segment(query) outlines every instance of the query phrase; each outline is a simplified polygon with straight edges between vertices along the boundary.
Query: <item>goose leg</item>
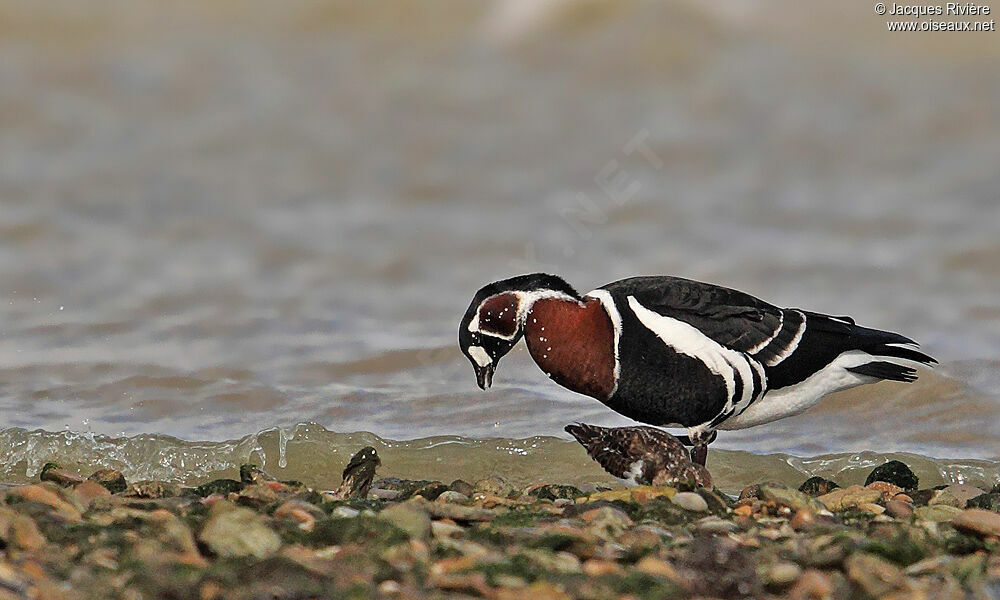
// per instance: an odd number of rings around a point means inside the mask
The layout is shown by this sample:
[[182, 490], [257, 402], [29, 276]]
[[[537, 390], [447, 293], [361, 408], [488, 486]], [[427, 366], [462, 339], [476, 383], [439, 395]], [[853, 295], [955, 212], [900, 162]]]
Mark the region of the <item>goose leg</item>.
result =
[[711, 431], [706, 435], [684, 436], [680, 436], [680, 440], [686, 445], [691, 445], [690, 455], [692, 462], [701, 466], [705, 466], [707, 458], [708, 445], [717, 438], [717, 431]]
[[692, 462], [701, 466], [705, 466], [707, 458], [707, 452], [708, 444], [697, 444], [692, 446], [690, 453]]

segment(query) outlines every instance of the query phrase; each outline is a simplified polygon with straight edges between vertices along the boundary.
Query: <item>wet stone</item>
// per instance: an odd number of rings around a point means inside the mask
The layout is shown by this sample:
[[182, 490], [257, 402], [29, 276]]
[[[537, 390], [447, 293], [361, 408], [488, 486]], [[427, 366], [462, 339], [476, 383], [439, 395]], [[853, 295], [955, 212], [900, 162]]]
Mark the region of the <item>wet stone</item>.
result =
[[[761, 484], [754, 484], [743, 488], [737, 499], [741, 501], [743, 500], [758, 499], [760, 495]], [[774, 485], [780, 485], [779, 483]]]
[[633, 523], [630, 517], [623, 511], [617, 508], [610, 506], [602, 506], [587, 511], [579, 515], [579, 518], [589, 524], [589, 530], [599, 537], [611, 539], [619, 535], [626, 529], [632, 526]]
[[25, 550], [31, 551], [39, 549], [46, 544], [46, 540], [39, 530], [35, 522], [29, 517], [25, 515], [15, 515], [11, 520], [9, 524], [8, 537], [15, 547]]
[[476, 482], [474, 486], [474, 492], [504, 497], [509, 496], [514, 490], [510, 483], [505, 479], [499, 476], [494, 475]]
[[966, 508], [979, 508], [996, 512], [1000, 512], [1000, 493], [988, 492], [967, 500]]
[[243, 490], [247, 485], [240, 481], [229, 479], [217, 479], [212, 481], [202, 484], [194, 488], [194, 493], [200, 497], [206, 497], [216, 493], [225, 496], [231, 493], [237, 493]]
[[[371, 492], [375, 492], [379, 490], [393, 491], [397, 494], [391, 499], [401, 500], [405, 500], [415, 495], [418, 491], [434, 484], [441, 483], [428, 480], [409, 480], [392, 477], [377, 480], [373, 483]], [[376, 497], [380, 497], [383, 499], [388, 499], [385, 494], [380, 493], [376, 493]]]
[[698, 533], [711, 535], [732, 533], [740, 530], [740, 526], [731, 521], [720, 518], [716, 516], [709, 516], [698, 520], [691, 525]]
[[469, 501], [469, 496], [452, 490], [447, 490], [438, 496], [435, 501], [439, 502], [460, 503], [464, 503]]
[[91, 474], [87, 479], [101, 485], [107, 489], [110, 493], [115, 494], [123, 492], [128, 488], [127, 482], [123, 474], [119, 471], [115, 469], [100, 469]]
[[331, 511], [330, 516], [338, 518], [353, 518], [358, 516], [362, 513], [360, 510], [346, 506], [338, 506]]
[[805, 493], [782, 486], [773, 484], [761, 484], [759, 491], [759, 499], [789, 508], [795, 511], [804, 510], [809, 510], [816, 511], [822, 508], [820, 504]]
[[680, 492], [673, 495], [672, 502], [685, 509], [694, 512], [707, 512], [709, 508], [707, 502], [699, 494], [692, 492]]
[[951, 521], [952, 526], [959, 530], [974, 534], [983, 537], [1000, 537], [1000, 514], [991, 511], [975, 508], [965, 510], [954, 517]]
[[415, 538], [427, 538], [431, 533], [431, 520], [427, 512], [412, 502], [403, 502], [391, 506], [383, 510], [378, 514], [378, 518], [388, 522]]
[[420, 505], [435, 518], [443, 518], [450, 519], [461, 522], [484, 522], [494, 520], [499, 514], [497, 511], [490, 509], [446, 503], [426, 502]]
[[878, 598], [893, 592], [907, 589], [908, 585], [905, 576], [900, 568], [889, 562], [872, 554], [856, 553], [847, 558], [845, 562], [845, 570], [849, 578], [870, 596]]
[[877, 490], [865, 488], [856, 485], [846, 488], [838, 489], [817, 498], [829, 511], [839, 511], [858, 506], [860, 504], [877, 502], [882, 496], [881, 492]]
[[936, 505], [934, 506], [922, 506], [915, 509], [914, 514], [917, 519], [932, 522], [948, 522], [963, 511], [955, 507], [944, 505]]
[[984, 490], [974, 486], [965, 484], [952, 484], [941, 490], [942, 494], [947, 493], [956, 499], [958, 507], [963, 508], [967, 507], [969, 500], [980, 496], [985, 493]]
[[784, 587], [796, 581], [802, 573], [802, 569], [797, 565], [793, 563], [783, 562], [779, 562], [768, 568], [764, 577], [767, 586]]
[[381, 500], [397, 500], [400, 496], [400, 492], [397, 490], [377, 488], [370, 489], [370, 497]]
[[819, 476], [814, 476], [807, 479], [797, 490], [812, 497], [817, 497], [828, 493], [840, 487], [837, 483]]
[[865, 482], [865, 486], [875, 481], [884, 481], [895, 485], [905, 490], [916, 490], [919, 482], [918, 478], [907, 465], [897, 460], [891, 460], [875, 468], [869, 475]]
[[428, 500], [435, 500], [443, 493], [450, 491], [447, 486], [440, 482], [431, 482], [414, 491], [413, 496], [420, 496]]
[[865, 486], [866, 489], [872, 489], [880, 491], [882, 494], [883, 499], [889, 499], [903, 492], [903, 489], [891, 483], [882, 481], [874, 481]]
[[51, 483], [28, 485], [16, 488], [9, 492], [9, 496], [18, 497], [26, 501], [39, 503], [47, 506], [53, 510], [55, 514], [68, 521], [76, 522], [81, 520], [83, 508], [77, 501], [66, 496], [66, 491]]
[[931, 498], [935, 495], [937, 490], [929, 489], [919, 490], [910, 491], [908, 494], [911, 498], [915, 506], [927, 506]]
[[471, 496], [474, 491], [474, 487], [469, 483], [461, 479], [455, 479], [449, 486], [449, 490], [457, 492], [463, 494], [467, 496]]
[[548, 485], [533, 486], [526, 491], [527, 495], [540, 499], [546, 500], [569, 499], [574, 499], [585, 494], [577, 487], [569, 485], [547, 484]]
[[893, 517], [900, 519], [909, 519], [914, 513], [914, 508], [911, 504], [904, 501], [894, 499], [886, 502], [886, 513]]
[[281, 538], [266, 525], [257, 513], [247, 508], [237, 507], [224, 502], [219, 502], [213, 508], [210, 516], [197, 536], [212, 552], [221, 557], [238, 557], [251, 556], [263, 558], [277, 551], [281, 544]]
[[94, 481], [87, 480], [73, 486], [73, 490], [77, 496], [84, 505], [89, 507], [95, 500], [103, 498], [109, 498], [112, 494], [106, 487]]
[[50, 462], [43, 465], [39, 475], [39, 480], [54, 483], [62, 487], [68, 487], [82, 482], [84, 479], [76, 473], [63, 469], [56, 464]]
[[149, 499], [156, 499], [176, 497], [184, 493], [184, 489], [181, 485], [171, 482], [147, 480], [143, 480], [130, 485], [123, 495], [130, 497]]
[[239, 492], [236, 501], [238, 504], [257, 509], [261, 509], [280, 500], [279, 495], [265, 482], [257, 484], [249, 485]]

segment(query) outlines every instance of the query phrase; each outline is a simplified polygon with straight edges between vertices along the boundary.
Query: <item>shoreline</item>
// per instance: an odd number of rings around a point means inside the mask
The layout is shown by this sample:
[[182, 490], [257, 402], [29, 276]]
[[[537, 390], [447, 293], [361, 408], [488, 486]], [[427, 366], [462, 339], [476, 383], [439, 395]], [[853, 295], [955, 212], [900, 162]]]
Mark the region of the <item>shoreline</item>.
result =
[[278, 482], [258, 469], [247, 469], [242, 480], [219, 479], [194, 487], [157, 481], [128, 482], [116, 471], [103, 469], [86, 478], [50, 465], [39, 482], [0, 487], [0, 598], [141, 598], [186, 597], [216, 600], [268, 597], [363, 598], [666, 598], [691, 596], [800, 598], [819, 597], [976, 597], [1000, 581], [1000, 488], [985, 490], [964, 484], [923, 488], [907, 466], [890, 462], [876, 468], [866, 485], [845, 485], [814, 477], [798, 489], [767, 481], [745, 487], [737, 498], [709, 490], [660, 487], [585, 489], [555, 482], [519, 488], [496, 476], [470, 483], [381, 478], [362, 497], [344, 498], [294, 482]]

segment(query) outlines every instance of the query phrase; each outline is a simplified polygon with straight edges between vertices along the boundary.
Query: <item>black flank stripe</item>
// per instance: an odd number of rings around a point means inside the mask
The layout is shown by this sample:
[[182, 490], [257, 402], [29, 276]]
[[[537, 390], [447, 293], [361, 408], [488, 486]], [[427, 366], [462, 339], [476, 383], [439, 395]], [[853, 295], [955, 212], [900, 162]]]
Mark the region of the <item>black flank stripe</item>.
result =
[[762, 390], [762, 384], [760, 372], [748, 358], [748, 363], [750, 364], [752, 376], [752, 385], [753, 385], [750, 403], [751, 404], [755, 401]]

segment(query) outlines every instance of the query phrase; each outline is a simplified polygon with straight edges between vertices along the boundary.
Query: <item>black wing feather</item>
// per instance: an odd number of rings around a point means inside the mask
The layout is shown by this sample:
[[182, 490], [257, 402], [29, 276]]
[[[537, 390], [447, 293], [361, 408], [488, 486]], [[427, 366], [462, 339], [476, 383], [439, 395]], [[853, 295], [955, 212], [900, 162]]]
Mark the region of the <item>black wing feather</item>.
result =
[[[896, 333], [863, 327], [847, 316], [834, 316], [796, 309], [783, 309], [737, 290], [677, 277], [654, 276], [629, 278], [606, 285], [602, 288], [623, 298], [631, 296], [648, 309], [687, 323], [718, 343], [733, 350], [746, 353], [765, 366], [770, 390], [798, 383], [830, 363], [841, 353], [852, 350], [861, 350], [876, 356], [894, 357], [925, 364], [936, 363], [933, 358], [915, 349], [917, 344], [911, 339]], [[869, 369], [870, 373], [884, 373], [887, 379], [908, 380], [910, 375], [899, 370]]]
[[740, 291], [677, 277], [655, 276], [630, 278], [609, 284], [601, 288], [621, 297], [632, 296], [647, 309], [682, 321], [694, 327], [718, 343], [737, 351], [748, 352], [775, 336], [781, 328], [782, 309]]

